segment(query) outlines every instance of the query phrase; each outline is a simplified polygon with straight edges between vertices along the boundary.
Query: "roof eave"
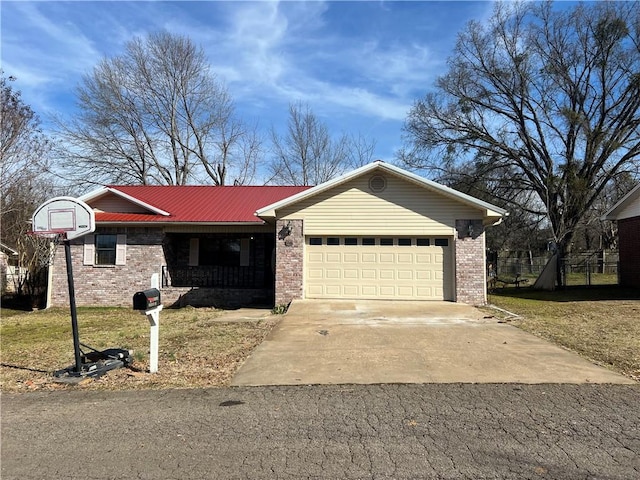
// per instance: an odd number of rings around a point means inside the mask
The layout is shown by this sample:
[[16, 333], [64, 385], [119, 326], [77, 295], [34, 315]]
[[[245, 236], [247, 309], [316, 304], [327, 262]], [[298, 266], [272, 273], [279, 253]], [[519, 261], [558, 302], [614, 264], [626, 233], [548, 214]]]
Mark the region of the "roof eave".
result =
[[301, 200], [318, 194], [375, 169], [381, 169], [412, 181], [422, 186], [438, 192], [455, 200], [460, 201], [473, 207], [481, 209], [485, 211], [485, 216], [490, 216], [489, 212], [502, 216], [508, 215], [508, 211], [484, 201], [480, 200], [458, 191], [424, 178], [395, 166], [391, 165], [379, 160], [377, 160], [352, 171], [316, 186], [275, 203], [266, 206], [256, 211], [255, 215], [259, 217], [270, 218], [276, 218], [278, 209], [294, 204]]
[[155, 227], [178, 226], [261, 226], [266, 224], [264, 220], [259, 221], [245, 222], [176, 222], [156, 221], [152, 222], [136, 221], [102, 221], [96, 220], [96, 225], [103, 226], [114, 225], [123, 226], [136, 226]]
[[635, 200], [636, 194], [640, 196], [640, 183], [633, 188], [621, 199], [603, 215], [599, 218], [604, 221], [605, 220], [613, 221], [618, 220], [618, 215], [620, 211], [625, 209], [631, 201]]

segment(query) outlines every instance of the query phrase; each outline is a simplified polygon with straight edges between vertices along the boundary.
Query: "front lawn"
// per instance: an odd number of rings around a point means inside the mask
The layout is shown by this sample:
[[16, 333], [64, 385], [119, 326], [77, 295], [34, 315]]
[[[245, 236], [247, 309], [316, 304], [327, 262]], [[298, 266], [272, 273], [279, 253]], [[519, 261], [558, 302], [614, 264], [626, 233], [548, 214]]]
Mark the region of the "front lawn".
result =
[[[144, 315], [126, 308], [78, 308], [79, 337], [81, 342], [99, 350], [110, 348], [124, 348], [133, 351], [134, 362], [131, 368], [114, 370], [82, 387], [94, 389], [177, 388], [213, 387], [226, 385], [247, 356], [265, 337], [277, 320], [277, 315], [249, 321], [225, 321], [225, 311], [208, 308], [199, 309], [189, 307], [182, 309], [164, 309], [160, 315], [159, 372], [149, 375], [149, 323]], [[1, 391], [25, 391], [39, 389], [66, 388], [53, 381], [52, 372], [74, 364], [73, 342], [69, 309], [59, 308], [30, 312], [17, 312], [2, 308], [0, 320], [1, 357], [0, 366]]]
[[576, 352], [595, 362], [640, 381], [640, 291], [613, 287], [570, 287], [563, 290], [548, 292], [525, 288], [497, 289], [488, 296], [489, 303], [520, 316], [519, 318], [511, 318], [500, 312], [496, 313], [514, 325], [526, 331], [547, 339]]

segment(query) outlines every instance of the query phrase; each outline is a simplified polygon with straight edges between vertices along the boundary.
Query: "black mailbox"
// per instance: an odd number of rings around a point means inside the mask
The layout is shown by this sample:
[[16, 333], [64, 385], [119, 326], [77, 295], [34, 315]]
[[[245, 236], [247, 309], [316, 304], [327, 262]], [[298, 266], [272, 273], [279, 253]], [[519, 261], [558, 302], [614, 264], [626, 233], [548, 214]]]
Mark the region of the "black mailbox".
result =
[[149, 310], [159, 306], [161, 304], [160, 291], [154, 288], [135, 293], [133, 297], [133, 310]]

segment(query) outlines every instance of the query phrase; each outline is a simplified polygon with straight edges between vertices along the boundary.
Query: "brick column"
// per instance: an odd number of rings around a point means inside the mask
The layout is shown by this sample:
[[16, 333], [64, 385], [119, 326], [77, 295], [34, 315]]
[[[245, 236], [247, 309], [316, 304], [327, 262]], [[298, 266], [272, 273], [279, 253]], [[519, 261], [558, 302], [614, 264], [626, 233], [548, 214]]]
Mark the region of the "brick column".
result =
[[303, 298], [304, 243], [303, 228], [303, 220], [278, 220], [276, 224], [276, 261], [275, 284], [275, 305], [288, 305], [292, 300]]
[[473, 305], [486, 305], [485, 239], [484, 230], [481, 220], [456, 220], [455, 256], [456, 296], [456, 301]]

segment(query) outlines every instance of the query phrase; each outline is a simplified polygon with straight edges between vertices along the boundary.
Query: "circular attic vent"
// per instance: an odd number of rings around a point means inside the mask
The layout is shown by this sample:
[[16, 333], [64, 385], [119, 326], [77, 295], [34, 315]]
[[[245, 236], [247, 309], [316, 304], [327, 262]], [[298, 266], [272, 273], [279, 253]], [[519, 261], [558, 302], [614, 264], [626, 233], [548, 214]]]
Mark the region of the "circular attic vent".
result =
[[386, 178], [380, 175], [375, 175], [370, 178], [369, 183], [369, 187], [371, 191], [376, 192], [382, 192], [386, 187], [387, 183]]

